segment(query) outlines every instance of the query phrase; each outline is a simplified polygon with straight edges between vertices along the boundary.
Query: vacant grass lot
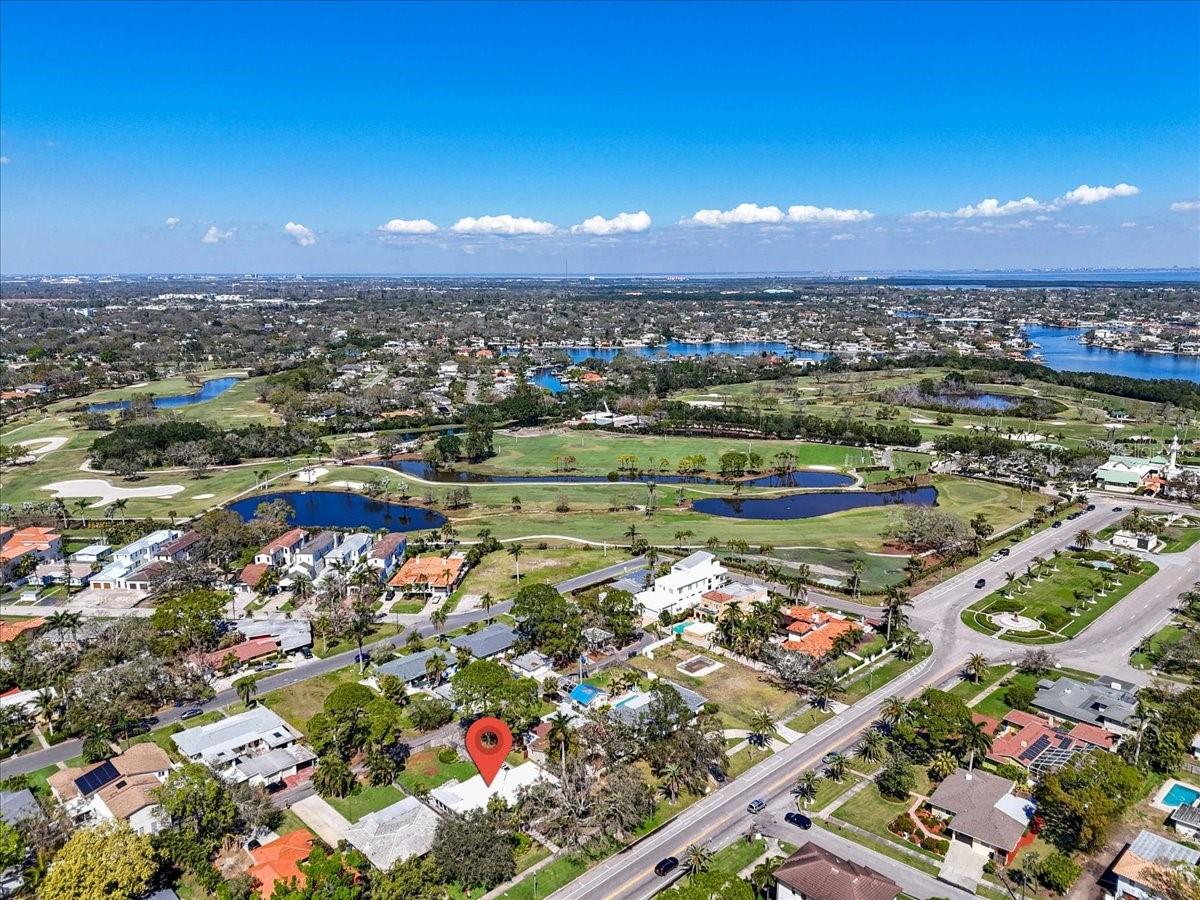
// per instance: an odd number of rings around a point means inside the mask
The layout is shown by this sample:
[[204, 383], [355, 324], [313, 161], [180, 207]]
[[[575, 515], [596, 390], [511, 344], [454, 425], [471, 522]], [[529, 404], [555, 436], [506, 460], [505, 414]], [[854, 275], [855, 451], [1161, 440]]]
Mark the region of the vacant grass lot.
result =
[[385, 808], [403, 799], [405, 794], [390, 784], [380, 786], [362, 785], [356, 793], [343, 798], [330, 797], [326, 799], [328, 803], [350, 822], [356, 822], [365, 815]]
[[[625, 560], [628, 555], [619, 551], [609, 552], [606, 556], [597, 548], [582, 547], [540, 550], [528, 545], [524, 549], [519, 561], [521, 586], [544, 583], [555, 583]], [[516, 575], [517, 563], [506, 551], [499, 551], [484, 558], [478, 566], [471, 570], [451, 599], [454, 604], [465, 594], [490, 595], [498, 602], [516, 593], [518, 586]]]
[[998, 682], [1013, 669], [1013, 665], [1000, 664], [989, 667], [979, 680], [976, 680], [974, 675], [967, 675], [957, 684], [952, 687], [949, 692], [969, 703], [974, 698], [982, 694]]
[[1141, 561], [1139, 571], [1128, 574], [1111, 571], [1116, 583], [1101, 596], [1095, 588], [1101, 583], [1101, 572], [1092, 566], [1084, 554], [1061, 558], [1056, 564], [1058, 572], [1046, 567], [1039, 579], [1027, 579], [1019, 587], [1016, 582], [991, 594], [967, 608], [961, 615], [962, 621], [974, 630], [995, 636], [1000, 629], [989, 616], [1016, 607], [1017, 614], [1041, 621], [1042, 630], [1027, 632], [1009, 631], [997, 636], [1005, 640], [1020, 643], [1052, 643], [1068, 639], [1082, 632], [1095, 620], [1159, 570], [1153, 563]]
[[747, 729], [755, 711], [764, 708], [770, 711], [774, 719], [780, 720], [800, 707], [802, 700], [799, 696], [783, 690], [768, 681], [765, 675], [723, 657], [718, 658], [723, 667], [703, 678], [693, 678], [677, 671], [676, 665], [700, 653], [699, 649], [689, 644], [683, 643], [655, 650], [655, 659], [639, 656], [630, 661], [630, 665], [676, 682], [699, 693], [719, 708], [718, 716], [725, 728]]
[[1131, 656], [1131, 664], [1138, 668], [1146, 669], [1154, 667], [1165, 649], [1179, 641], [1187, 634], [1187, 630], [1180, 624], [1173, 622], [1154, 634], [1150, 638], [1137, 648]]
[[278, 689], [262, 695], [258, 698], [259, 702], [272, 709], [296, 728], [303, 732], [309, 718], [322, 710], [324, 700], [337, 687], [342, 684], [356, 681], [360, 678], [357, 666], [349, 666]]

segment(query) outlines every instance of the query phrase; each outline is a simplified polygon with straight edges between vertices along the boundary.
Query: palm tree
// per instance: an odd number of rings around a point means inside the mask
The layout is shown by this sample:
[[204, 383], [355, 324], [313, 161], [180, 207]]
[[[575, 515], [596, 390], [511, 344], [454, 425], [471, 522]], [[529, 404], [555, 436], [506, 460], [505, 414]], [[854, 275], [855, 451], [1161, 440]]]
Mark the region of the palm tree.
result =
[[944, 750], [935, 753], [930, 761], [928, 769], [930, 776], [939, 781], [940, 781], [952, 774], [958, 768], [958, 762], [952, 754]]
[[991, 748], [993, 741], [992, 735], [988, 733], [983, 723], [973, 721], [965, 723], [957, 741], [960, 751], [969, 755], [968, 771], [971, 771], [977, 754], [986, 754]]
[[556, 745], [560, 748], [561, 771], [565, 773], [565, 758], [568, 746], [572, 739], [572, 732], [570, 726], [570, 718], [559, 711], [545, 721], [551, 726], [547, 734], [547, 740], [552, 747]]
[[860, 592], [861, 580], [865, 565], [861, 559], [855, 559], [852, 563], [851, 569], [852, 573], [851, 577], [852, 595], [854, 598], [858, 598]]
[[897, 644], [897, 652], [901, 659], [908, 661], [913, 660], [919, 650], [924, 644], [924, 639], [912, 631], [904, 633]]
[[495, 602], [491, 594], [486, 592], [480, 597], [480, 605], [484, 610], [487, 615], [487, 619], [489, 622], [493, 619], [490, 615], [490, 611]]
[[631, 523], [625, 531], [625, 536], [629, 539], [630, 545], [630, 549], [633, 550], [636, 543], [636, 539], [638, 534], [638, 530], [635, 524]]
[[749, 722], [748, 739], [753, 746], [764, 747], [774, 738], [778, 736], [778, 730], [773, 716], [767, 708], [761, 708], [753, 712]]
[[246, 708], [251, 706], [257, 695], [257, 681], [252, 677], [245, 677], [236, 682], [235, 687], [238, 695]]
[[60, 647], [64, 644], [64, 633], [69, 630], [71, 626], [70, 621], [70, 614], [64, 611], [58, 611], [47, 617], [46, 623], [50, 630], [56, 633], [58, 637], [58, 643]]
[[513, 558], [516, 572], [516, 577], [518, 588], [520, 585], [520, 579], [521, 577], [519, 561], [523, 552], [523, 548], [522, 544], [518, 542], [510, 545], [506, 552]]
[[797, 797], [798, 803], [802, 803], [805, 808], [810, 806], [816, 796], [821, 776], [813, 770], [806, 770], [794, 784], [791, 791], [793, 795]]
[[855, 748], [856, 755], [869, 762], [880, 762], [887, 753], [887, 740], [883, 733], [875, 728], [871, 728], [865, 732]]
[[433, 612], [430, 617], [431, 622], [439, 633], [443, 630], [449, 615], [448, 609], [446, 605], [439, 605]]
[[681, 550], [684, 541], [693, 536], [694, 532], [689, 529], [682, 529], [676, 531], [674, 535], [676, 543], [676, 549]]
[[713, 855], [712, 851], [701, 845], [692, 844], [685, 851], [685, 861], [689, 874], [705, 873], [710, 867]]
[[965, 669], [967, 673], [974, 681], [977, 684], [981, 682], [984, 676], [988, 674], [989, 666], [986, 657], [981, 654], [977, 653], [971, 655], [967, 661]]
[[886, 588], [884, 607], [887, 628], [886, 633], [887, 640], [890, 644], [894, 624], [903, 627], [907, 624], [907, 617], [904, 612], [905, 607], [912, 607], [912, 602], [906, 592], [897, 585], [890, 585]]
[[425, 669], [427, 680], [435, 687], [441, 684], [441, 679], [448, 667], [446, 659], [439, 653], [435, 653], [426, 660]]
[[60, 705], [55, 693], [49, 689], [43, 689], [34, 696], [34, 703], [38, 717], [45, 722], [50, 736], [54, 736], [54, 724], [57, 717]]
[[1009, 571], [1004, 573], [1004, 577], [1006, 584], [1004, 595], [1007, 599], [1012, 599], [1012, 585], [1016, 578], [1015, 573]]
[[1078, 531], [1075, 536], [1076, 545], [1085, 551], [1094, 543], [1095, 539], [1093, 533], [1089, 530], [1085, 528]]
[[817, 708], [822, 710], [826, 709], [829, 702], [836, 690], [836, 679], [832, 672], [823, 671], [811, 685], [809, 691], [810, 702]]
[[675, 801], [687, 783], [687, 775], [683, 766], [677, 762], [668, 762], [659, 770], [659, 789], [669, 801]]
[[756, 865], [750, 876], [750, 881], [756, 897], [766, 900], [771, 896], [771, 889], [775, 882], [775, 873], [783, 861], [783, 857], [772, 857]]
[[893, 726], [907, 720], [912, 715], [907, 702], [899, 696], [893, 696], [884, 700], [881, 706], [881, 716], [888, 725]]
[[829, 755], [826, 764], [826, 770], [832, 780], [840, 784], [845, 776], [848, 761], [846, 755], [840, 752], [834, 752]]

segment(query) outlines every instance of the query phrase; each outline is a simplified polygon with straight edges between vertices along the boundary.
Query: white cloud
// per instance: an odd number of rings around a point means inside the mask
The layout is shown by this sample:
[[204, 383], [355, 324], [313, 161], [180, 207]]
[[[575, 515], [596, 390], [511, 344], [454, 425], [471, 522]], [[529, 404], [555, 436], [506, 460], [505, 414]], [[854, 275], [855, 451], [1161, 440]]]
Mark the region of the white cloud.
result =
[[651, 225], [651, 217], [643, 210], [635, 213], [621, 212], [611, 218], [607, 219], [600, 215], [595, 215], [586, 219], [581, 223], [571, 227], [570, 232], [601, 236], [625, 233], [639, 233], [648, 230]]
[[719, 227], [740, 224], [776, 224], [785, 221], [785, 214], [776, 206], [761, 207], [753, 203], [743, 203], [730, 210], [724, 211], [713, 209], [701, 209], [688, 219], [682, 220], [686, 223], [709, 227]]
[[1121, 227], [1128, 229], [1137, 227], [1137, 222], [1133, 221], [1126, 221], [1121, 223]]
[[438, 226], [427, 219], [406, 219], [394, 218], [377, 228], [378, 233], [388, 235], [416, 235], [431, 234], [438, 231]]
[[0, 165], [7, 165], [10, 161], [9, 157], [0, 154]]
[[209, 244], [216, 244], [231, 238], [236, 233], [236, 228], [232, 228], [226, 231], [222, 231], [213, 224], [206, 232], [202, 238], [202, 243]]
[[506, 214], [492, 216], [488, 215], [477, 217], [465, 217], [458, 220], [452, 227], [453, 232], [465, 234], [483, 234], [513, 236], [518, 235], [547, 235], [557, 231], [554, 224], [525, 217], [516, 217]]
[[1188, 201], [1181, 201], [1175, 202], [1170, 205], [1170, 210], [1174, 212], [1191, 212], [1200, 210], [1200, 200], [1190, 200]]
[[868, 210], [852, 209], [821, 208], [807, 205], [793, 205], [788, 208], [787, 217], [789, 222], [812, 223], [839, 223], [867, 221], [874, 218], [874, 214]]
[[164, 224], [169, 229], [174, 229], [182, 220], [178, 217], [172, 216], [166, 218]]
[[856, 239], [855, 238], [854, 234], [844, 233], [833, 234], [830, 239], [833, 241], [843, 241]]
[[300, 223], [290, 221], [283, 226], [283, 231], [294, 239], [297, 244], [302, 247], [308, 247], [317, 243], [317, 237], [313, 231]]
[[1075, 205], [1090, 205], [1114, 198], [1135, 196], [1140, 193], [1140, 189], [1135, 186], [1125, 183], [1120, 183], [1114, 186], [1091, 186], [1084, 184], [1066, 193], [1056, 201], [1056, 206]]
[[[1141, 189], [1126, 183], [1120, 183], [1114, 186], [1091, 186], [1083, 184], [1049, 203], [1041, 202], [1030, 196], [1001, 203], [997, 198], [987, 198], [975, 204], [963, 206], [953, 211], [922, 210], [909, 214], [908, 219], [940, 219], [953, 218], [964, 219], [1001, 217], [1036, 212], [1053, 212], [1072, 205], [1090, 205], [1114, 198], [1136, 196]], [[1038, 221], [1045, 220], [1040, 215]]]

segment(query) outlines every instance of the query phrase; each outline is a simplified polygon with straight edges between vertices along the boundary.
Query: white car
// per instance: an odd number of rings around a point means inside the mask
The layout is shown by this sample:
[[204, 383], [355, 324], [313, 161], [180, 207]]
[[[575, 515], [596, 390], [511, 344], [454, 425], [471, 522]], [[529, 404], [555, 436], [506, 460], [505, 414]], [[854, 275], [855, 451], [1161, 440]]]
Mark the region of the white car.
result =
[[997, 552], [993, 554], [989, 557], [989, 561], [994, 562], [998, 562], [1003, 558], [1001, 554]]

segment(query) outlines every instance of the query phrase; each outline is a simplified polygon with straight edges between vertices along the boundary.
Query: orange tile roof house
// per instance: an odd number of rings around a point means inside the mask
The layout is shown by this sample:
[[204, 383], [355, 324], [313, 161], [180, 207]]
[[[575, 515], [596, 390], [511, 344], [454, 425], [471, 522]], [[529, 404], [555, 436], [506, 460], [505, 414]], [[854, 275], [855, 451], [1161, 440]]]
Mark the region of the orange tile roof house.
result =
[[21, 558], [31, 554], [42, 563], [61, 559], [61, 536], [51, 528], [43, 527], [28, 527], [17, 530], [8, 527], [0, 532], [0, 576], [7, 580], [10, 576], [11, 569]]
[[854, 631], [862, 632], [862, 624], [837, 617], [815, 607], [809, 606], [793, 606], [783, 612], [784, 617], [791, 620], [786, 628], [788, 635], [782, 646], [784, 650], [802, 653], [817, 659], [828, 655], [840, 635]]
[[446, 558], [431, 556], [410, 558], [400, 568], [387, 584], [391, 587], [407, 593], [423, 594], [436, 599], [444, 599], [450, 595], [466, 573], [466, 558], [459, 553]]
[[228, 665], [234, 668], [249, 662], [275, 655], [279, 651], [280, 645], [279, 641], [276, 637], [265, 635], [250, 639], [223, 649], [216, 650], [208, 654], [207, 661], [212, 667], [220, 669]]
[[307, 875], [299, 869], [299, 864], [308, 860], [314, 841], [313, 835], [307, 829], [298, 829], [261, 846], [250, 852], [254, 863], [247, 872], [258, 883], [262, 900], [271, 900], [277, 883], [286, 884], [295, 879], [297, 887], [304, 887]]
[[0, 643], [5, 643], [13, 640], [22, 634], [40, 628], [46, 624], [46, 619], [38, 617], [14, 621], [0, 621]]

